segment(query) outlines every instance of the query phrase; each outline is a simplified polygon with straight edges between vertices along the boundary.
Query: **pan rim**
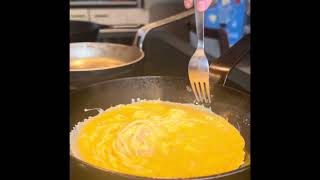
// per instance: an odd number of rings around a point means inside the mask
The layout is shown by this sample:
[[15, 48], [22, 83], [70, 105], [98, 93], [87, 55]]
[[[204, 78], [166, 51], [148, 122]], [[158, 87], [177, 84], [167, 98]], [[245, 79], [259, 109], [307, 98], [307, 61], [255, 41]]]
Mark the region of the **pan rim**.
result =
[[235, 174], [245, 171], [249, 169], [250, 169], [250, 164], [244, 166], [239, 168], [232, 171], [227, 172], [219, 174], [213, 175], [204, 176], [185, 178], [162, 178], [150, 177], [133, 175], [125, 173], [117, 172], [113, 170], [102, 168], [84, 161], [72, 154], [72, 152], [70, 152], [70, 157], [72, 158], [82, 165], [89, 166], [87, 167], [93, 168], [102, 172], [110, 174], [128, 178], [133, 178], [139, 180], [147, 180], [145, 179], [154, 180], [207, 180], [220, 178]]
[[[82, 165], [88, 166], [89, 168], [93, 168], [100, 171], [108, 174], [115, 175], [127, 178], [131, 178], [139, 180], [144, 180], [148, 179], [153, 180], [166, 180], [170, 179], [175, 180], [207, 180], [220, 178], [240, 173], [244, 171], [249, 170], [251, 166], [251, 161], [250, 163], [232, 171], [214, 175], [202, 176], [198, 177], [182, 178], [158, 178], [139, 176], [123, 173], [118, 172], [108, 169], [101, 168], [84, 161], [80, 159], [74, 155], [73, 154], [70, 148], [70, 158], [72, 158]], [[79, 90], [72, 93], [70, 93], [70, 95], [76, 93], [87, 90], [87, 89], [91, 88], [96, 87], [103, 84], [114, 82], [125, 80], [136, 79], [155, 78], [153, 79], [166, 78], [173, 78], [179, 80], [188, 80], [187, 78], [180, 76], [136, 76], [134, 77], [128, 77], [109, 80], [93, 84], [84, 88], [79, 89]], [[241, 94], [241, 95], [246, 96], [250, 99], [250, 94], [239, 90], [234, 88], [229, 87], [220, 85], [217, 86], [234, 91]]]
[[[187, 80], [189, 79], [183, 76], [159, 76], [155, 75], [147, 76], [149, 75], [145, 75], [143, 76], [138, 76], [126, 77], [113, 79], [107, 80], [100, 82], [94, 83], [90, 85], [80, 89], [74, 92], [70, 93], [71, 94], [76, 93], [83, 90], [94, 87], [94, 86], [98, 86], [98, 85], [107, 83], [116, 81], [127, 80], [141, 78], [139, 79], [150, 78], [174, 78], [178, 80]], [[214, 84], [217, 86], [234, 91], [250, 98], [250, 93], [245, 92], [238, 89], [233, 88], [231, 87], [225, 86], [218, 84]]]
[[[122, 64], [117, 66], [107, 67], [93, 68], [75, 69], [70, 69], [69, 67], [69, 72], [82, 72], [99, 71], [106, 70], [115, 69], [127, 66], [138, 63], [140, 61], [144, 58], [145, 55], [143, 50], [135, 46], [132, 46], [120, 44], [115, 43], [97, 42], [76, 42], [74, 43], [70, 43], [70, 48], [71, 46], [80, 45], [86, 45], [84, 44], [91, 45], [104, 45], [108, 46], [132, 48], [136, 49], [140, 54], [140, 56], [134, 60], [127, 63]], [[70, 60], [69, 58], [69, 62], [70, 64]]]

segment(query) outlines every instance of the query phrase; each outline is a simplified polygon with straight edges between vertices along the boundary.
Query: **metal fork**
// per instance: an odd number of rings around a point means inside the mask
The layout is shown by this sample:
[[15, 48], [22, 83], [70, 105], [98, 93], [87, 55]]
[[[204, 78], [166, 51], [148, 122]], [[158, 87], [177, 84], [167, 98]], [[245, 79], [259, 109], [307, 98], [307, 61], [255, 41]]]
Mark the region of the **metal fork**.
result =
[[188, 71], [189, 78], [192, 89], [197, 101], [201, 103], [211, 103], [210, 91], [209, 78], [209, 63], [204, 51], [204, 12], [199, 12], [197, 9], [197, 4], [194, 0], [195, 12], [196, 28], [198, 41], [196, 50], [189, 62]]

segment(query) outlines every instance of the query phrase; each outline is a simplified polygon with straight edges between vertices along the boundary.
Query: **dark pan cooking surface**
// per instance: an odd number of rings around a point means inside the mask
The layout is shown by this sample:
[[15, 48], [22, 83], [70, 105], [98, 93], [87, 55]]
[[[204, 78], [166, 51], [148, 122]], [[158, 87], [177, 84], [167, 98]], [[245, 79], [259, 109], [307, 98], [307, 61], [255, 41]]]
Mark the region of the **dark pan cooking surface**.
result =
[[[94, 116], [97, 112], [84, 112], [84, 108], [100, 108], [105, 109], [120, 104], [130, 104], [132, 99], [158, 99], [183, 103], [194, 103], [194, 98], [193, 93], [187, 87], [189, 83], [187, 79], [179, 77], [146, 76], [144, 77], [135, 77], [113, 80], [97, 84], [70, 94], [70, 129], [79, 121], [81, 121], [89, 116]], [[214, 112], [228, 119], [230, 123], [234, 125], [239, 130], [246, 142], [246, 151], [250, 153], [250, 96], [234, 89], [222, 87], [217, 85], [212, 92], [215, 96], [211, 105]], [[110, 179], [121, 180], [136, 179], [132, 176], [122, 176], [115, 174], [110, 174], [87, 165], [74, 158], [71, 158], [70, 168], [71, 178], [73, 180], [91, 179], [96, 180]], [[250, 169], [247, 165], [236, 170], [226, 174], [204, 178], [205, 179], [236, 180], [250, 180]]]

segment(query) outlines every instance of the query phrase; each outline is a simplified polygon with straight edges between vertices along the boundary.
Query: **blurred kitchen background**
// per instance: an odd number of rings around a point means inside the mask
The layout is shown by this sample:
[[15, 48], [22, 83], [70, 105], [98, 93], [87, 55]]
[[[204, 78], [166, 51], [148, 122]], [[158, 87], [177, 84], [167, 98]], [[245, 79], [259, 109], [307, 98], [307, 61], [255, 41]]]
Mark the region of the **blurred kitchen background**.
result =
[[[183, 0], [70, 0], [70, 20], [78, 20], [89, 21], [101, 24], [112, 25], [124, 25], [129, 27], [126, 29], [104, 29], [100, 30], [99, 41], [112, 42], [126, 44], [131, 44], [137, 29], [143, 25], [177, 13], [185, 10], [183, 4]], [[228, 45], [231, 46], [237, 42], [243, 35], [250, 32], [250, 0], [216, 0], [206, 12], [205, 23], [206, 28], [211, 29], [220, 29], [226, 32], [228, 40]], [[192, 19], [178, 22], [173, 25], [167, 26], [165, 28], [166, 32], [169, 32], [179, 39], [187, 41], [195, 45], [196, 41], [193, 27], [194, 27]], [[207, 53], [215, 57], [220, 56], [220, 52], [219, 37], [208, 37], [206, 39]]]
[[[119, 25], [126, 26], [126, 28], [117, 28], [101, 29], [97, 41], [102, 42], [110, 42], [124, 44], [132, 44], [133, 39], [139, 27], [151, 22], [185, 11], [183, 0], [70, 0], [70, 20], [88, 21], [106, 25]], [[250, 33], [250, 0], [212, 0], [215, 1], [206, 12], [205, 17], [205, 39], [206, 53], [210, 56], [209, 61], [218, 57], [237, 42], [245, 35]], [[161, 32], [159, 33], [149, 33], [147, 37], [145, 49], [147, 61], [155, 67], [160, 64], [168, 69], [181, 66], [178, 62], [179, 60], [186, 65], [189, 58], [192, 54], [197, 41], [195, 34], [194, 18], [188, 18], [184, 19], [152, 31]], [[238, 66], [238, 70], [229, 78], [235, 78], [241, 80], [236, 80], [241, 87], [249, 91], [250, 86], [250, 59], [249, 54], [243, 62]], [[161, 73], [155, 72], [157, 68], [153, 68], [152, 73], [157, 75]], [[168, 63], [160, 59], [167, 59]], [[172, 69], [173, 74], [177, 71]], [[177, 61], [174, 65], [172, 61]], [[164, 69], [162, 74], [166, 74]], [[155, 49], [159, 49], [157, 53]], [[155, 59], [158, 55], [158, 60]]]

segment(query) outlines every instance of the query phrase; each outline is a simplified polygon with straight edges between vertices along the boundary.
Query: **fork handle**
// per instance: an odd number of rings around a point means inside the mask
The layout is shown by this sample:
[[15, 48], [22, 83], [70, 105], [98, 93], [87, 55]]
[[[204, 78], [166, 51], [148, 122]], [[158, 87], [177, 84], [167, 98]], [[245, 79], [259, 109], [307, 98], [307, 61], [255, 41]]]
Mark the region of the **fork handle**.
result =
[[196, 30], [198, 40], [197, 47], [200, 48], [204, 49], [204, 12], [201, 12], [196, 9], [198, 9], [196, 0], [193, 0], [195, 8], [194, 7], [195, 14]]

